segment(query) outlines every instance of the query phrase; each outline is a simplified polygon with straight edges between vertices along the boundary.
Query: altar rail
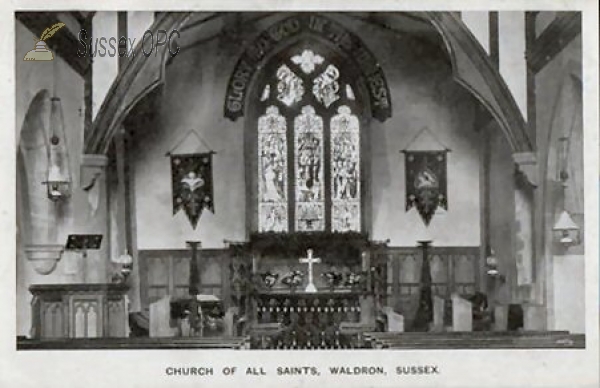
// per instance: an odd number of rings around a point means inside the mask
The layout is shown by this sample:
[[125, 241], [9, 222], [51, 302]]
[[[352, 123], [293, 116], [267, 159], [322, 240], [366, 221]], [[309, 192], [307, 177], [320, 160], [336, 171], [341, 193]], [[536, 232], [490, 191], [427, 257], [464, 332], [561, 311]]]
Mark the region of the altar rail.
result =
[[256, 295], [253, 299], [254, 310], [252, 314], [250, 332], [252, 336], [252, 348], [265, 349], [338, 349], [363, 347], [360, 333], [365, 330], [374, 329], [374, 325], [369, 326], [368, 322], [372, 314], [363, 315], [363, 309], [372, 305], [372, 300], [350, 290], [343, 291], [310, 293], [302, 292], [289, 293], [277, 292], [266, 292]]

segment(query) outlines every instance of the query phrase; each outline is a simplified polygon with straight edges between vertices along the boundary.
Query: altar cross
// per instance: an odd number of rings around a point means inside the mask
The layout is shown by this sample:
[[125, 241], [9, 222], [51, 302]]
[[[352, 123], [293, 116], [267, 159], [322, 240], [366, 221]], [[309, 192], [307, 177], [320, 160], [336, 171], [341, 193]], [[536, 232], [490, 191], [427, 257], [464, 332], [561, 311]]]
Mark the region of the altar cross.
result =
[[306, 292], [312, 293], [317, 292], [317, 290], [313, 282], [313, 264], [322, 262], [320, 258], [313, 258], [313, 249], [307, 249], [307, 258], [300, 258], [299, 261], [304, 264], [308, 264], [308, 283], [305, 289]]

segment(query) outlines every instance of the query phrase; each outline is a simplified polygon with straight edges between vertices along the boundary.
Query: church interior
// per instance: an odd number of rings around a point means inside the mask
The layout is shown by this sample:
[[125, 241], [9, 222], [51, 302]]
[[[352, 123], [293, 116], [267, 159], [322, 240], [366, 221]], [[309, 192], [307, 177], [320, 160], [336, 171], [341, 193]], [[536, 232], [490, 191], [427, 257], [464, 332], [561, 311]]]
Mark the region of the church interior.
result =
[[[585, 348], [584, 196], [581, 13], [575, 12], [528, 11], [410, 12], [64, 12], [16, 12], [16, 178], [17, 218], [16, 293], [17, 349], [131, 348], [324, 349], [509, 348]], [[65, 24], [44, 42], [55, 59], [23, 61], [47, 27]]]

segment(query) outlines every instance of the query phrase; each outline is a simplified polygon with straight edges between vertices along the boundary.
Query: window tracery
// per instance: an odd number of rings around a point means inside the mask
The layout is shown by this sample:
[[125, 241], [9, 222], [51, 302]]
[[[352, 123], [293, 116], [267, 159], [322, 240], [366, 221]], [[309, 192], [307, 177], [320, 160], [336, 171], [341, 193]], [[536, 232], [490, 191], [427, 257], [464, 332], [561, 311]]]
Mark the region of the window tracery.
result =
[[277, 86], [278, 94], [277, 98], [287, 106], [289, 106], [300, 101], [304, 94], [304, 88], [302, 79], [295, 74], [289, 67], [284, 64], [278, 69], [277, 74], [278, 82]]
[[266, 101], [270, 96], [270, 85], [267, 84], [263, 90], [260, 100], [262, 101]]
[[338, 77], [339, 79], [339, 70], [335, 66], [330, 64], [327, 67], [325, 71], [315, 78], [312, 91], [316, 98], [327, 107], [328, 107], [340, 98], [338, 94], [339, 88]]
[[324, 58], [320, 55], [316, 54], [310, 49], [305, 50], [299, 55], [294, 56], [291, 58], [292, 62], [299, 66], [304, 73], [308, 74], [312, 73], [315, 69], [316, 65], [320, 65], [324, 62]]

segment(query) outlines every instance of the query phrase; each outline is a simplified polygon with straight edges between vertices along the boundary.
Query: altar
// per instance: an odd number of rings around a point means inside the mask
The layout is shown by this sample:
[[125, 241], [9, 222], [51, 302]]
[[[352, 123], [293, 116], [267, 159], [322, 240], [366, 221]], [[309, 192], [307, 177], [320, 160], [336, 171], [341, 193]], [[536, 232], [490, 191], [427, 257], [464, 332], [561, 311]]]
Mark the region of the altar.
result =
[[249, 243], [233, 247], [235, 255], [230, 267], [232, 274], [231, 283], [233, 304], [238, 306], [244, 322], [238, 334], [251, 336], [251, 348], [262, 349], [335, 349], [358, 348], [363, 346], [362, 333], [376, 330], [378, 305], [380, 301], [381, 285], [375, 279], [382, 269], [380, 264], [370, 261], [373, 246], [362, 234], [297, 235], [254, 236]]

